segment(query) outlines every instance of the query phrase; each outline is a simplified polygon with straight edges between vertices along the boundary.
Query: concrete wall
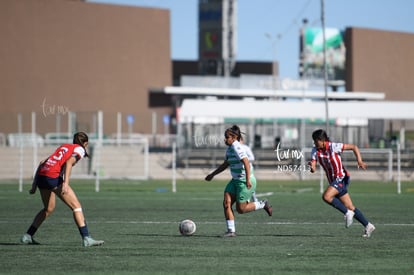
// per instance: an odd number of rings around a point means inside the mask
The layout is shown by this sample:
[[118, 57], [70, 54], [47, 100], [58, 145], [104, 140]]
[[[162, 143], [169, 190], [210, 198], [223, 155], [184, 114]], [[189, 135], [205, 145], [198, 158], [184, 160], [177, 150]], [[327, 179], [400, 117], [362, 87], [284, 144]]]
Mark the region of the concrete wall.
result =
[[[67, 127], [68, 111], [81, 113], [80, 118], [84, 120], [77, 124], [78, 130], [93, 131], [94, 111], [104, 110], [105, 133], [113, 133], [116, 129], [116, 113], [130, 114], [135, 116], [134, 131], [150, 133], [152, 129], [152, 112], [157, 112], [159, 132], [163, 130], [162, 117], [170, 111], [165, 108], [148, 109], [148, 88], [172, 85], [172, 79], [170, 48], [170, 14], [168, 10], [87, 3], [81, 1], [51, 0], [1, 0], [0, 5], [0, 34], [1, 38], [0, 55], [0, 133], [17, 132], [17, 113], [23, 113], [23, 132], [31, 132], [31, 111], [36, 113], [36, 129], [38, 133], [54, 132], [56, 128], [56, 118], [59, 114], [62, 118], [62, 131]], [[123, 119], [123, 130], [127, 131], [126, 119]]]

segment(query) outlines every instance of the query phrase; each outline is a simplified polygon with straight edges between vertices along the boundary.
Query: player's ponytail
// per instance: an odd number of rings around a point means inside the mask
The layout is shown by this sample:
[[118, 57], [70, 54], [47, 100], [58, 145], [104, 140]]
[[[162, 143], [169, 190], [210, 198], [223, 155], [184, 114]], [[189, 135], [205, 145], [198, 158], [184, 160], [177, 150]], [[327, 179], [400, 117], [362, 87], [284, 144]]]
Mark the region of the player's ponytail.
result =
[[78, 132], [74, 134], [73, 140], [73, 144], [77, 144], [83, 147], [85, 151], [85, 157], [89, 157], [89, 156], [84, 145], [85, 142], [88, 142], [88, 135], [86, 133], [82, 132]]

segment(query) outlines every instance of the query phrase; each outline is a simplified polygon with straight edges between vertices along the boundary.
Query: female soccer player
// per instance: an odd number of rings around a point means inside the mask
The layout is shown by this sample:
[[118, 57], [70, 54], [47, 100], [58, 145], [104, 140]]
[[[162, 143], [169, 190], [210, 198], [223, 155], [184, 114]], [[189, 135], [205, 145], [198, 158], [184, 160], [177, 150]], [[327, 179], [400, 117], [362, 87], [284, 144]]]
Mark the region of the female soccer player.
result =
[[83, 246], [88, 247], [102, 245], [105, 241], [98, 240], [94, 240], [89, 234], [87, 225], [83, 214], [81, 205], [76, 195], [70, 185], [70, 178], [72, 167], [81, 159], [87, 155], [86, 148], [88, 145], [88, 136], [83, 132], [79, 132], [74, 135], [73, 144], [64, 144], [57, 148], [56, 151], [45, 160], [41, 162], [36, 172], [32, 187], [29, 193], [33, 195], [38, 187], [44, 207], [35, 217], [33, 222], [25, 234], [21, 237], [21, 243], [26, 244], [40, 244], [33, 239], [33, 236], [45, 219], [51, 215], [55, 208], [55, 197], [58, 196], [73, 212], [73, 216], [83, 240]]
[[314, 142], [314, 146], [311, 153], [310, 170], [312, 173], [316, 171], [316, 163], [318, 162], [323, 168], [327, 177], [329, 185], [323, 194], [323, 199], [324, 201], [340, 211], [345, 215], [345, 227], [349, 228], [353, 222], [354, 216], [365, 228], [363, 236], [369, 238], [376, 227], [366, 219], [360, 210], [353, 205], [352, 201], [347, 189], [350, 182], [350, 176], [348, 172], [343, 166], [340, 154], [346, 150], [352, 150], [357, 160], [357, 167], [365, 170], [367, 166], [363, 161], [361, 157], [360, 152], [357, 146], [352, 144], [339, 143], [331, 142], [324, 130], [320, 129], [313, 132], [312, 137]]
[[236, 237], [235, 223], [235, 219], [232, 207], [235, 202], [237, 212], [241, 214], [261, 209], [264, 209], [270, 217], [272, 214], [272, 208], [268, 201], [264, 200], [259, 202], [249, 202], [250, 199], [256, 188], [256, 180], [252, 172], [248, 157], [244, 148], [240, 143], [241, 135], [240, 128], [236, 125], [234, 125], [225, 131], [225, 143], [228, 147], [226, 151], [226, 156], [224, 161], [218, 168], [208, 175], [206, 176], [205, 180], [210, 181], [218, 174], [230, 167], [232, 178], [225, 188], [223, 204], [227, 227], [227, 231], [224, 235], [224, 237]]

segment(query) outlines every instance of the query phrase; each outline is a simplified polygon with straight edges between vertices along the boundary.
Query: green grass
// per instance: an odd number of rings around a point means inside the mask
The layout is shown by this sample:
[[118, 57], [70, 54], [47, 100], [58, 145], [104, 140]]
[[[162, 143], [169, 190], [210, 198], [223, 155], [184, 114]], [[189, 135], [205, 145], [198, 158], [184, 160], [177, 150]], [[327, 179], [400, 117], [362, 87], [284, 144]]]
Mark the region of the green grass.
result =
[[[92, 236], [106, 241], [103, 247], [82, 248], [80, 237], [69, 210], [62, 202], [58, 200], [55, 213], [44, 223], [35, 236], [42, 245], [19, 245], [19, 238], [24, 233], [41, 206], [39, 194], [28, 195], [29, 183], [25, 184], [25, 192], [19, 192], [17, 183], [0, 182], [0, 274], [184, 274], [188, 273], [209, 274], [414, 274], [414, 182], [402, 182], [402, 194], [396, 194], [396, 183], [368, 182], [352, 182], [350, 192], [354, 203], [378, 227], [370, 239], [361, 238], [363, 228], [357, 221], [348, 229], [344, 228], [342, 215], [336, 210], [322, 202], [317, 181], [296, 182], [282, 181], [271, 182], [259, 181], [257, 192], [274, 192], [268, 197], [273, 206], [274, 216], [269, 218], [263, 210], [242, 215], [236, 214], [237, 238], [219, 238], [225, 230], [222, 206], [222, 193], [226, 182], [181, 181], [177, 183], [177, 193], [171, 193], [171, 181], [102, 181], [100, 193], [94, 192], [94, 182], [73, 180], [72, 184], [81, 202]], [[196, 235], [189, 237], [179, 236], [177, 223], [184, 218], [193, 219], [197, 225]]]

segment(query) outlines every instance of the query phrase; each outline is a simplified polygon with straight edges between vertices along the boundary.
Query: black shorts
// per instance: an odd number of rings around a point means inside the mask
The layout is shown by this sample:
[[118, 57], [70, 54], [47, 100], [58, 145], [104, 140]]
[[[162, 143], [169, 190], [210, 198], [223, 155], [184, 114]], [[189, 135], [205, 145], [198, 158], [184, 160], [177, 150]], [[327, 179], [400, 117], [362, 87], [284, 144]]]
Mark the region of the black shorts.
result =
[[52, 190], [56, 188], [62, 184], [63, 180], [63, 178], [62, 177], [52, 178], [45, 176], [37, 175], [36, 178], [36, 185], [37, 185], [39, 189], [45, 189]]

